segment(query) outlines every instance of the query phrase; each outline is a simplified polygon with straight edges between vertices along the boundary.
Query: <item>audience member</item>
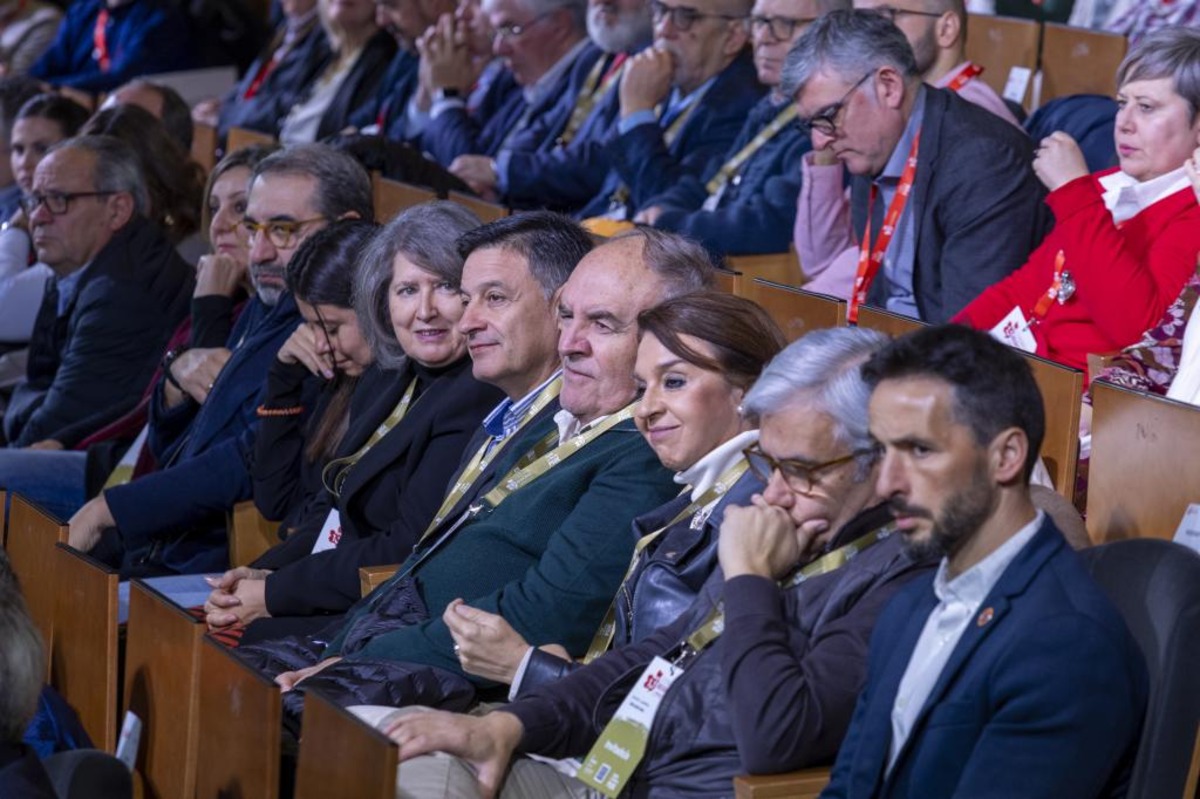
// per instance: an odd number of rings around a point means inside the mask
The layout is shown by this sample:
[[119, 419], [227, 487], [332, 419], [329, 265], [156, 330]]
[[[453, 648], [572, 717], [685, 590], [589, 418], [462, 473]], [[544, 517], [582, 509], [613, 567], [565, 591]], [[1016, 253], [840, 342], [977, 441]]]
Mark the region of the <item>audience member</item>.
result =
[[108, 91], [138, 76], [188, 69], [193, 65], [193, 53], [186, 18], [174, 5], [158, 0], [83, 0], [71, 4], [52, 44], [28, 71], [32, 76], [55, 85], [89, 93]]
[[[438, 796], [432, 774], [456, 796], [526, 796], [531, 784], [549, 783], [546, 795], [590, 797], [598, 787], [623, 795], [713, 796], [726, 794], [736, 773], [782, 771], [829, 761], [837, 750], [866, 674], [866, 651], [875, 620], [889, 598], [920, 570], [891, 531], [888, 507], [874, 503], [875, 450], [866, 429], [865, 409], [870, 394], [858, 367], [887, 340], [873, 331], [845, 328], [812, 332], [776, 356], [746, 397], [745, 411], [760, 424], [760, 442], [746, 453], [766, 488], [745, 507], [727, 507], [718, 540], [720, 568], [706, 583], [699, 598], [679, 618], [640, 641], [623, 646], [565, 678], [483, 718], [414, 712], [393, 720], [388, 728], [404, 759], [398, 797]], [[664, 679], [671, 690], [640, 721], [650, 728], [635, 741], [615, 742], [617, 697], [625, 693], [627, 703], [644, 699], [646, 680]], [[532, 760], [518, 759], [504, 776], [513, 753], [583, 759], [578, 781]], [[610, 753], [644, 744], [644, 756], [623, 760]], [[411, 758], [433, 750], [444, 750], [456, 758]]]
[[[466, 339], [459, 329], [463, 308], [459, 290], [463, 260], [455, 248], [457, 239], [479, 224], [478, 218], [460, 206], [444, 202], [415, 207], [393, 219], [376, 237], [354, 276], [354, 262], [340, 264], [348, 276], [342, 297], [348, 305], [352, 282], [358, 308], [339, 308], [314, 297], [312, 278], [301, 274], [293, 281], [302, 313], [341, 336], [357, 320], [380, 368], [360, 382], [361, 403], [352, 405], [343, 444], [322, 470], [311, 501], [304, 502], [297, 530], [247, 569], [235, 569], [220, 580], [208, 602], [210, 627], [218, 628], [260, 620], [248, 631], [259, 640], [327, 627], [329, 613], [342, 613], [362, 596], [358, 579], [330, 581], [332, 575], [356, 576], [359, 567], [395, 564], [407, 558], [437, 513], [447, 484], [483, 418], [502, 394], [473, 378]], [[258, 436], [254, 469], [257, 500], [260, 474], [277, 481], [296, 471], [285, 437], [263, 435], [272, 429], [264, 424]], [[263, 412], [296, 406], [297, 391], [290, 397], [269, 394]], [[327, 263], [307, 271], [329, 270]], [[345, 410], [335, 421], [344, 425]]]
[[54, 40], [63, 17], [62, 10], [55, 4], [38, 0], [9, 0], [0, 7], [0, 67], [6, 75], [25, 74], [50, 46]]
[[369, 178], [352, 159], [324, 145], [298, 145], [270, 155], [256, 166], [250, 180], [244, 224], [250, 232], [250, 274], [256, 290], [224, 347], [188, 349], [169, 353], [150, 405], [150, 433], [147, 443], [160, 470], [103, 491], [71, 518], [70, 544], [81, 551], [91, 551], [107, 528], [116, 528], [117, 534], [107, 537], [105, 558], [120, 563], [125, 574], [192, 573], [223, 570], [228, 562], [224, 514], [236, 502], [250, 498], [252, 489], [248, 468], [262, 386], [271, 362], [300, 319], [297, 308], [284, 283], [285, 267], [304, 238], [333, 220], [346, 217], [372, 219], [373, 209]]
[[936, 574], [905, 589], [881, 615], [871, 647], [868, 679], [824, 797], [916, 797], [983, 796], [999, 790], [1024, 797], [1105, 797], [1128, 776], [1145, 709], [1148, 680], [1141, 653], [1118, 614], [1050, 520], [1030, 502], [1028, 482], [1044, 432], [1042, 399], [1024, 358], [985, 335], [959, 327], [926, 328], [899, 340], [869, 361], [863, 372], [874, 389], [870, 403], [870, 432], [883, 448], [877, 490], [888, 502], [908, 551], [943, 556]]
[[[37, 82], [23, 76], [0, 76], [0, 147], [11, 150], [11, 135], [16, 116], [24, 104], [40, 92]], [[0, 158], [0, 219], [9, 219], [19, 210], [22, 192], [8, 163]]]
[[828, 150], [841, 160], [852, 175], [849, 204], [840, 190], [799, 209], [796, 223], [821, 240], [798, 250], [806, 267], [831, 262], [852, 246], [860, 250], [851, 303], [851, 318], [863, 302], [929, 322], [944, 322], [991, 285], [1021, 265], [1043, 236], [1050, 217], [1040, 202], [1043, 192], [1029, 167], [1032, 149], [1023, 134], [1012, 126], [995, 124], [995, 117], [949, 91], [923, 85], [909, 41], [884, 15], [866, 11], [835, 11], [815, 22], [791, 51], [784, 73], [785, 90], [797, 99], [803, 124], [812, 131], [814, 152]]
[[833, 9], [849, 7], [848, 0], [756, 0], [750, 22], [758, 80], [770, 91], [753, 109], [722, 163], [715, 163], [701, 175], [685, 175], [661, 194], [650, 199], [634, 220], [683, 233], [701, 241], [714, 252], [736, 254], [786, 252], [796, 213], [795, 197], [800, 187], [800, 162], [812, 142], [794, 122], [797, 112], [794, 103], [778, 89], [787, 52], [812, 20]]
[[94, 415], [98, 409], [129, 409], [154, 369], [156, 360], [176, 324], [183, 318], [194, 282], [189, 266], [175, 253], [159, 228], [147, 219], [148, 195], [134, 148], [111, 137], [87, 135], [54, 146], [36, 169], [31, 192], [23, 200], [38, 258], [54, 271], [54, 280], [48, 281], [32, 334], [25, 381], [16, 387], [4, 417], [5, 434], [10, 446], [25, 447], [56, 439], [60, 431]]
[[1041, 142], [1033, 169], [1051, 193], [1047, 200], [1056, 220], [1054, 229], [1021, 270], [986, 290], [955, 319], [986, 331], [1017, 347], [1086, 371], [1088, 353], [1108, 353], [1129, 345], [1160, 319], [1194, 271], [1200, 249], [1200, 206], [1183, 167], [1200, 141], [1200, 30], [1174, 28], [1147, 35], [1126, 57], [1117, 73], [1119, 111], [1114, 132], [1120, 168], [1089, 176], [1081, 151], [1071, 136], [1055, 132]]
[[181, 95], [174, 89], [164, 84], [140, 78], [124, 84], [108, 94], [100, 110], [104, 110], [120, 105], [135, 105], [145, 110], [162, 123], [168, 134], [178, 143], [185, 154], [190, 154], [194, 134], [191, 112]]

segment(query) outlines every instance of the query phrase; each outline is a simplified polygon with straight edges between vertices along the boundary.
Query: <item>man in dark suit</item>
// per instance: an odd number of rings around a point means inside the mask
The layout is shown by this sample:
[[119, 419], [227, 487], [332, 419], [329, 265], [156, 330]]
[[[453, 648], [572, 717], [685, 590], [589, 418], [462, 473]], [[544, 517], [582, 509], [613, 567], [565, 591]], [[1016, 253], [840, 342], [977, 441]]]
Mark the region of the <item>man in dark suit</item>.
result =
[[[945, 322], [988, 287], [1023, 264], [1052, 222], [1042, 200], [1044, 191], [1031, 170], [1032, 148], [1026, 136], [1012, 125], [998, 125], [994, 115], [946, 90], [923, 85], [912, 49], [902, 32], [884, 15], [871, 11], [836, 11], [815, 22], [792, 50], [784, 75], [785, 90], [796, 98], [802, 123], [811, 130], [813, 150], [831, 150], [853, 176], [850, 226], [842, 218], [834, 253], [862, 241], [856, 304], [862, 301], [929, 322]], [[915, 157], [915, 175], [904, 167]]]
[[[25, 382], [18, 385], [4, 416], [4, 427], [10, 446], [68, 447], [134, 406], [174, 328], [186, 313], [194, 281], [192, 272], [155, 224], [144, 217], [149, 202], [136, 154], [129, 146], [108, 137], [84, 137], [72, 141], [48, 154], [36, 170], [32, 193], [23, 200], [38, 258], [55, 272], [45, 292], [32, 334]], [[73, 442], [57, 438], [67, 427], [77, 431]]]
[[121, 561], [125, 573], [192, 573], [221, 570], [228, 564], [223, 513], [252, 494], [247, 459], [251, 456], [260, 395], [271, 361], [301, 320], [292, 296], [285, 292], [284, 268], [303, 239], [335, 218], [374, 217], [369, 178], [353, 159], [324, 145], [299, 145], [274, 154], [258, 164], [252, 175], [244, 221], [255, 229], [250, 238], [251, 276], [256, 293], [234, 327], [226, 347], [187, 350], [170, 353], [150, 407], [150, 449], [162, 469], [108, 489], [89, 502], [70, 520], [70, 544], [86, 552], [95, 547], [103, 530], [117, 527], [121, 552], [108, 555]]
[[1031, 503], [1028, 482], [1045, 429], [1041, 397], [1024, 358], [986, 335], [960, 327], [935, 327], [899, 339], [868, 362], [863, 373], [874, 388], [869, 409], [871, 433], [882, 448], [877, 492], [889, 500], [898, 530], [911, 552], [943, 555], [937, 574], [905, 589], [882, 615], [871, 648], [869, 675], [825, 797], [1060, 797], [1104, 797], [1129, 774], [1147, 697], [1147, 678], [1142, 656], [1120, 617], [1051, 521]]

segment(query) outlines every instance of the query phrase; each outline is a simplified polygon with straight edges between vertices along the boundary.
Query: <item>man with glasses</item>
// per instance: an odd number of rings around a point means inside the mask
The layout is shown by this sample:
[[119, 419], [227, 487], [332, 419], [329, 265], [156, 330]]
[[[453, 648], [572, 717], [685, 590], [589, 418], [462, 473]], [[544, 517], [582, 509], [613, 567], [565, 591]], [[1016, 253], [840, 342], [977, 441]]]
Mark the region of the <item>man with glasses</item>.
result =
[[[499, 788], [499, 797], [536, 796], [596, 797], [597, 782], [622, 795], [727, 796], [733, 776], [746, 772], [778, 772], [831, 761], [847, 728], [858, 691], [865, 680], [868, 641], [878, 613], [891, 596], [926, 565], [909, 558], [889, 530], [890, 512], [873, 501], [876, 451], [865, 426], [869, 390], [860, 373], [861, 364], [887, 341], [882, 334], [853, 327], [815, 331], [785, 349], [769, 364], [744, 401], [745, 412], [760, 424], [760, 443], [746, 455], [767, 486], [747, 507], [726, 509], [718, 546], [721, 569], [709, 579], [696, 602], [675, 622], [634, 643], [616, 649], [566, 677], [484, 717], [427, 712], [402, 713], [385, 725], [401, 748], [397, 797], [471, 796]], [[644, 756], [637, 762], [610, 722], [621, 696], [670, 680], [646, 726]], [[521, 758], [504, 774], [514, 753], [582, 758], [581, 779], [567, 777], [546, 765]], [[419, 757], [438, 749], [457, 757]], [[434, 773], [442, 780], [435, 788], [424, 781]]]
[[634, 220], [690, 235], [718, 253], [741, 254], [784, 252], [789, 248], [796, 211], [795, 197], [800, 187], [800, 162], [812, 143], [795, 123], [795, 104], [778, 88], [787, 52], [812, 21], [826, 12], [850, 6], [848, 0], [756, 0], [750, 21], [755, 64], [760, 82], [770, 90], [755, 106], [725, 157], [700, 175], [686, 175], [664, 192], [647, 201]]
[[157, 359], [178, 322], [185, 316], [194, 281], [192, 271], [145, 215], [149, 199], [136, 154], [129, 146], [109, 137], [81, 137], [56, 148], [38, 165], [30, 194], [21, 199], [38, 259], [53, 270], [32, 330], [25, 380], [17, 385], [4, 415], [4, 432], [10, 446], [57, 450], [74, 444], [131, 408], [154, 371]]
[[[336, 218], [374, 218], [369, 177], [353, 159], [325, 145], [299, 145], [278, 152], [261, 161], [252, 173], [244, 222], [250, 242], [250, 275], [256, 291], [231, 333], [226, 347], [169, 353], [151, 403], [148, 448], [159, 468], [132, 481], [106, 488], [70, 519], [70, 545], [87, 552], [102, 543], [97, 555], [120, 567], [124, 576], [223, 571], [228, 562], [224, 513], [252, 494], [247, 460], [251, 455], [261, 393], [271, 361], [302, 319], [284, 283], [285, 266], [306, 237]], [[101, 534], [110, 527], [117, 530], [101, 541]]]
[[598, 217], [621, 222], [628, 221], [650, 199], [689, 175], [702, 175], [724, 156], [765, 88], [758, 82], [747, 48], [750, 0], [650, 0], [655, 36], [655, 45], [634, 56], [624, 70], [618, 95], [619, 113], [615, 134], [608, 140], [604, 155], [612, 166], [599, 192], [579, 214], [583, 219]]
[[988, 287], [1021, 266], [1048, 229], [1052, 217], [1041, 201], [1045, 192], [1031, 170], [1032, 147], [1022, 132], [948, 90], [924, 85], [910, 43], [886, 15], [871, 11], [838, 11], [817, 20], [793, 48], [784, 71], [784, 86], [797, 101], [801, 123], [811, 130], [814, 154], [826, 152], [838, 158], [853, 177], [849, 204], [837, 198], [842, 190], [803, 184], [797, 218], [798, 251], [806, 269], [827, 267], [848, 249], [856, 253], [852, 284], [841, 271], [834, 277], [819, 275], [810, 288], [830, 292], [830, 281], [851, 299], [851, 319], [864, 303], [929, 322], [945, 322]]

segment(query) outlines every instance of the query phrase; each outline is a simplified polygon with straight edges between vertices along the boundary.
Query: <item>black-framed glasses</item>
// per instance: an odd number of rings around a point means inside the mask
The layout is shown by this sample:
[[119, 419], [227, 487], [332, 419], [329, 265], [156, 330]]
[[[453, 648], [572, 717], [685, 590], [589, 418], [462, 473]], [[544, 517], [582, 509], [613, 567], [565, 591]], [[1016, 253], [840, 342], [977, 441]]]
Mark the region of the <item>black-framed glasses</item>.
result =
[[26, 215], [30, 216], [43, 204], [52, 215], [62, 215], [68, 212], [71, 202], [79, 198], [108, 196], [118, 193], [114, 191], [65, 192], [50, 191], [43, 193], [37, 192], [25, 195], [20, 199], [20, 204]]
[[650, 9], [654, 23], [658, 24], [669, 17], [672, 27], [681, 32], [688, 32], [696, 22], [702, 19], [712, 18], [721, 19], [729, 21], [744, 20], [745, 16], [703, 12], [688, 6], [669, 6], [659, 0], [651, 0]]
[[751, 470], [763, 483], [768, 483], [776, 470], [780, 472], [785, 482], [792, 491], [799, 494], [810, 495], [816, 486], [821, 473], [851, 461], [857, 458], [878, 458], [878, 448], [861, 449], [823, 463], [811, 464], [792, 459], [777, 459], [762, 451], [759, 445], [755, 444], [742, 450]]
[[800, 127], [805, 133], [810, 134], [815, 131], [827, 136], [835, 136], [839, 125], [839, 117], [853, 93], [859, 89], [867, 79], [875, 74], [873, 69], [859, 79], [843, 96], [839, 101], [826, 107], [822, 111], [810, 118], [796, 120]]
[[270, 220], [261, 223], [246, 219], [242, 220], [241, 225], [246, 231], [251, 242], [260, 234], [264, 234], [275, 248], [282, 249], [288, 249], [297, 245], [300, 231], [306, 225], [326, 220], [326, 217], [316, 217], [304, 220]]
[[768, 30], [773, 40], [778, 41], [786, 41], [792, 38], [797, 27], [812, 23], [817, 18], [800, 18], [776, 17], [753, 15], [750, 19], [752, 33], [757, 33], [762, 30]]
[[941, 17], [944, 12], [931, 12], [912, 9], [898, 8], [885, 5], [870, 10], [886, 18], [894, 24], [897, 17], [902, 15], [921, 16], [936, 18]]
[[512, 40], [520, 37], [539, 22], [547, 18], [557, 10], [557, 8], [542, 13], [525, 23], [511, 23], [498, 26], [494, 28], [493, 34], [493, 38], [498, 37], [505, 40]]

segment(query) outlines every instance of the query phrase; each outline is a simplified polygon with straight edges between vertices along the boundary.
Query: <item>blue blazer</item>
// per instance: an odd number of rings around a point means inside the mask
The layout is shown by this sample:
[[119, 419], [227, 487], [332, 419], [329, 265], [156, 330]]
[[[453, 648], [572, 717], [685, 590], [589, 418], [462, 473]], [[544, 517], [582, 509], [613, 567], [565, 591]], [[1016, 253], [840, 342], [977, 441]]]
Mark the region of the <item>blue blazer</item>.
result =
[[359, 130], [372, 125], [381, 124], [380, 134], [395, 141], [406, 141], [409, 137], [406, 128], [406, 109], [408, 102], [418, 83], [419, 57], [400, 46], [394, 50], [391, 60], [371, 96], [363, 102], [353, 107], [348, 123]]
[[[448, 167], [459, 155], [474, 154], [494, 156], [507, 135], [519, 122], [528, 107], [521, 88], [515, 81], [510, 71], [498, 62], [493, 62], [480, 80], [489, 80], [477, 108], [469, 111], [465, 105], [448, 108], [428, 123], [421, 135], [421, 145], [424, 152], [444, 167]], [[552, 92], [555, 100], [562, 89], [562, 83]]]
[[899, 684], [927, 619], [938, 603], [930, 578], [919, 578], [897, 595], [881, 616], [872, 639], [867, 681], [823, 799], [872, 797], [938, 799], [942, 797], [1051, 799], [1099, 797], [1127, 775], [1138, 738], [1147, 697], [1146, 670], [1140, 651], [1119, 615], [1049, 518], [1004, 572], [959, 641], [889, 774], [885, 774], [892, 737], [891, 714]]
[[720, 73], [669, 146], [664, 140], [663, 129], [657, 124], [642, 124], [610, 139], [606, 156], [611, 168], [600, 190], [578, 215], [583, 219], [608, 212], [612, 195], [623, 182], [629, 189], [628, 206], [635, 211], [645, 206], [652, 197], [662, 193], [685, 177], [703, 175], [720, 167], [727, 151], [740, 132], [751, 109], [766, 90], [758, 81], [750, 52], [747, 47]]

